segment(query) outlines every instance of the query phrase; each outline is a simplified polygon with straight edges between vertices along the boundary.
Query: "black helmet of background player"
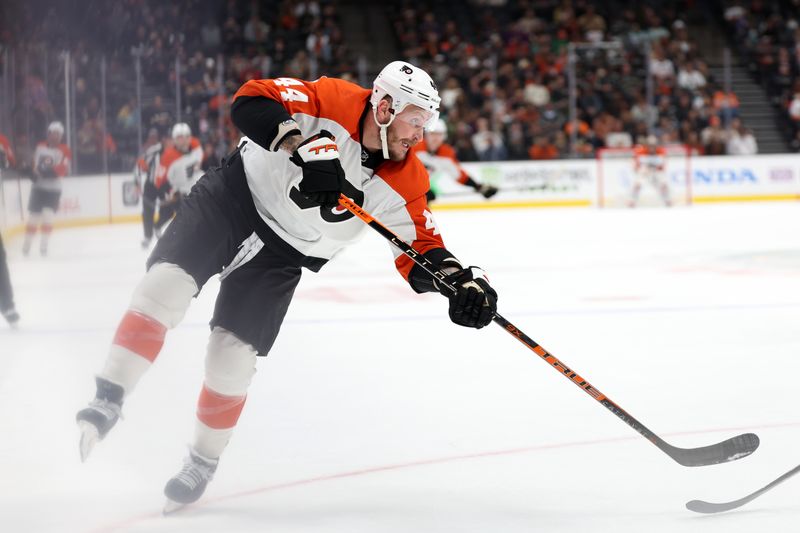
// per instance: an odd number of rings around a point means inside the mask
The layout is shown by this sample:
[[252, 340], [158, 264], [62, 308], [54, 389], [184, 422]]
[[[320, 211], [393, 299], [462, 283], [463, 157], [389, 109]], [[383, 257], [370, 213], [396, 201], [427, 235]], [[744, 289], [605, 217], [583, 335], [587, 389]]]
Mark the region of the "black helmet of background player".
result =
[[182, 123], [177, 123], [173, 126], [171, 135], [177, 149], [182, 152], [188, 152], [191, 140], [191, 130], [188, 124], [181, 122]]
[[49, 124], [47, 131], [47, 142], [51, 145], [56, 145], [60, 144], [64, 134], [65, 130], [63, 124], [59, 121], [54, 121]]
[[425, 127], [425, 138], [427, 150], [432, 153], [436, 152], [446, 139], [447, 135], [447, 126], [443, 119], [437, 119]]
[[[370, 101], [373, 109], [373, 118], [379, 129], [383, 158], [388, 159], [402, 159], [407, 155], [410, 148], [402, 139], [397, 139], [397, 146], [393, 146], [390, 154], [390, 143], [388, 131], [396, 118], [408, 123], [415, 128], [419, 128], [419, 142], [424, 127], [437, 119], [440, 100], [437, 88], [430, 76], [422, 69], [403, 61], [394, 61], [383, 68], [374, 81], [372, 93]], [[384, 100], [389, 101], [388, 120], [381, 121], [378, 117], [379, 107]], [[414, 106], [410, 109], [405, 110], [409, 106]]]

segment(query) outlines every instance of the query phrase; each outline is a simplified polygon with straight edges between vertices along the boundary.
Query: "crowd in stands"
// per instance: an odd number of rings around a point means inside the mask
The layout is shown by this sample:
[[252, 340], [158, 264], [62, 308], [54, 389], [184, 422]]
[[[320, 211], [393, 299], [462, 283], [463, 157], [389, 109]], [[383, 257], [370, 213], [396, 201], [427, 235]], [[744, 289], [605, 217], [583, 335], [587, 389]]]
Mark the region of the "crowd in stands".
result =
[[[23, 153], [41, 136], [47, 123], [54, 118], [65, 120], [63, 50], [68, 50], [73, 58], [75, 118], [75, 157], [79, 172], [100, 171], [104, 143], [111, 170], [129, 170], [135, 161], [141, 120], [142, 137], [166, 135], [177, 120], [187, 121], [203, 144], [207, 166], [218, 160], [239, 136], [229, 119], [227, 106], [230, 96], [248, 79], [283, 76], [313, 79], [323, 74], [353, 78], [353, 62], [343, 39], [335, 2], [331, 0], [185, 0], [177, 3], [154, 0], [86, 0], [79, 10], [67, 3], [33, 0], [3, 7], [4, 19], [15, 24], [0, 24], [0, 62], [5, 48], [15, 51], [18, 66], [28, 70], [18, 77], [18, 96], [23, 102], [12, 112], [13, 134]], [[104, 59], [106, 67], [106, 134], [104, 138], [101, 117], [101, 63]], [[141, 100], [137, 100], [135, 56], [141, 57]], [[180, 109], [177, 105], [176, 62], [180, 65]]]
[[[601, 5], [587, 0], [439, 0], [397, 0], [387, 3], [401, 57], [425, 67], [440, 84], [443, 117], [448, 121], [450, 140], [462, 160], [549, 159], [564, 157], [592, 157], [598, 148], [639, 144], [648, 133], [655, 133], [663, 143], [685, 143], [700, 155], [752, 149], [750, 142], [731, 143], [734, 138], [752, 136], [736, 119], [738, 102], [734, 93], [725, 93], [711, 74], [683, 18], [692, 0], [661, 2], [658, 11], [644, 3], [610, 1]], [[74, 59], [75, 155], [80, 170], [100, 170], [105, 152], [112, 170], [128, 170], [137, 155], [140, 120], [143, 137], [166, 134], [177, 118], [188, 122], [205, 147], [207, 166], [218, 160], [239, 135], [228, 119], [228, 100], [241, 84], [252, 78], [286, 76], [311, 79], [323, 74], [355, 79], [355, 54], [347, 47], [334, 0], [186, 0], [176, 4], [154, 0], [87, 0], [80, 11], [65, 3], [32, 0], [4, 8], [15, 24], [0, 23], [0, 44], [45, 60], [33, 61], [17, 91], [25, 105], [18, 106], [13, 121], [16, 144], [32, 146], [49, 120], [64, 118], [64, 63], [59, 51], [68, 50]], [[568, 43], [619, 42], [617, 49], [579, 49], [576, 61], [577, 121], [569, 122]], [[141, 57], [142, 107], [136, 103], [134, 54]], [[102, 118], [100, 57], [106, 62], [106, 116]], [[648, 69], [652, 80], [652, 103], [648, 104], [646, 84]], [[176, 81], [180, 85], [180, 117], [176, 116]], [[797, 104], [789, 104], [800, 118], [800, 90]], [[180, 78], [176, 80], [176, 57], [181, 65]]]
[[[519, 0], [475, 2], [473, 9], [462, 9], [457, 1], [427, 2], [405, 0], [395, 3], [395, 31], [404, 56], [430, 70], [442, 82], [443, 112], [450, 126], [451, 139], [463, 160], [526, 159], [550, 159], [569, 155], [592, 156], [598, 148], [639, 143], [651, 131], [664, 143], [684, 143], [700, 154], [725, 154], [741, 123], [734, 123], [739, 103], [734, 93], [725, 93], [711, 75], [681, 15], [687, 12], [689, 2], [662, 2], [658, 11], [646, 3], [569, 1], [531, 1]], [[569, 121], [568, 74], [568, 43], [583, 43], [576, 51], [577, 123]], [[587, 48], [585, 44], [616, 40], [621, 46], [613, 49]], [[648, 106], [646, 84], [648, 66], [653, 82], [653, 102]], [[753, 136], [742, 128], [741, 135]]]
[[791, 139], [791, 146], [796, 151], [800, 151], [800, 3], [792, 0], [780, 0], [767, 2], [762, 0], [741, 0], [739, 1], [722, 1], [724, 17], [732, 42], [746, 62], [750, 71], [768, 92], [773, 104], [781, 109], [784, 118], [783, 125], [786, 133]]

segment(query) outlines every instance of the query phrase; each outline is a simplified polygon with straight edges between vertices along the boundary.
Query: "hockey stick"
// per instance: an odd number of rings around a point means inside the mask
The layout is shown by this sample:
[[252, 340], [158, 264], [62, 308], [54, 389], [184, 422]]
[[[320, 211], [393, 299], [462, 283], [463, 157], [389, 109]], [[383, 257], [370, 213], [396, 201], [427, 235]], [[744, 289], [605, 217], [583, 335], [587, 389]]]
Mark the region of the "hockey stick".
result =
[[700, 500], [693, 500], [686, 503], [686, 508], [697, 513], [712, 514], [732, 510], [742, 506], [757, 498], [785, 481], [799, 472], [800, 472], [800, 464], [794, 468], [756, 491], [740, 499], [723, 503], [713, 503]]
[[[624, 422], [655, 445], [674, 460], [684, 466], [701, 466], [722, 463], [739, 459], [750, 455], [757, 449], [759, 442], [757, 435], [750, 433], [740, 435], [710, 446], [695, 448], [681, 448], [670, 445], [594, 387], [498, 313], [492, 319], [506, 331], [605, 407]], [[446, 275], [435, 267], [430, 261], [355, 203], [344, 195], [340, 195], [339, 204], [355, 215], [389, 241], [427, 272], [436, 279], [438, 283], [455, 293], [458, 289], [446, 281]]]

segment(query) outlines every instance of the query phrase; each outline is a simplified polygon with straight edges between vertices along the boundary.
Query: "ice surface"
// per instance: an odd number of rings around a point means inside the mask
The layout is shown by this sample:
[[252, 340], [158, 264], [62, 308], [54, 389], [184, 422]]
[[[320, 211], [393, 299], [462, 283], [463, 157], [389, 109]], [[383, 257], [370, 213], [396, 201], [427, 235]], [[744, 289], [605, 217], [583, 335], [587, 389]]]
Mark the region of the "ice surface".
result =
[[161, 356], [124, 407], [125, 418], [81, 465], [74, 413], [89, 400], [114, 329], [143, 270], [145, 255], [139, 248], [140, 228], [134, 225], [56, 231], [49, 258], [21, 257], [19, 240], [7, 243], [21, 321], [18, 332], [0, 326], [0, 528], [10, 532], [413, 532], [712, 532], [796, 531], [800, 522], [800, 482], [793, 480], [738, 511], [718, 516], [696, 516], [682, 507], [691, 498], [720, 501], [741, 497], [800, 462], [800, 404], [796, 401], [800, 347], [800, 202], [625, 211], [551, 210], [442, 211], [436, 215], [448, 245], [464, 262], [485, 268], [500, 296], [500, 310], [506, 317], [670, 443], [685, 447], [709, 444], [749, 430], [760, 434], [762, 446], [753, 456], [735, 463], [701, 468], [681, 467], [495, 326], [474, 332], [450, 324], [440, 295], [415, 296], [393, 270], [387, 243], [371, 233], [318, 274], [305, 273], [274, 350], [260, 364], [239, 426], [203, 501], [172, 517], [161, 517], [163, 483], [180, 467], [191, 434], [211, 311], [218, 283], [209, 282], [181, 325], [169, 334]]

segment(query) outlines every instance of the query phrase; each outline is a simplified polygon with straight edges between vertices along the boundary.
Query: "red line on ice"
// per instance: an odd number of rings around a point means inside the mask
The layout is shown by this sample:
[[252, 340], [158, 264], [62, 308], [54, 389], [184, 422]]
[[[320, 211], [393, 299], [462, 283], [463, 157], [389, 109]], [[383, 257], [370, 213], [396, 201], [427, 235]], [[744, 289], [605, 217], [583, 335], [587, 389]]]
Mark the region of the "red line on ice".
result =
[[[223, 501], [328, 481], [362, 476], [377, 473], [416, 467], [440, 464], [451, 462], [558, 449], [573, 447], [598, 445], [624, 441], [639, 440], [639, 435], [630, 436], [540, 445], [474, 453], [428, 459], [359, 469], [299, 480], [276, 484], [211, 498], [203, 499], [178, 513], [190, 512], [194, 509], [205, 507]], [[681, 436], [723, 432], [744, 431], [800, 426], [800, 422], [792, 422], [743, 427], [731, 427], [667, 433], [663, 436]], [[151, 512], [93, 529], [90, 533], [108, 533], [155, 518], [163, 517], [162, 512]]]

